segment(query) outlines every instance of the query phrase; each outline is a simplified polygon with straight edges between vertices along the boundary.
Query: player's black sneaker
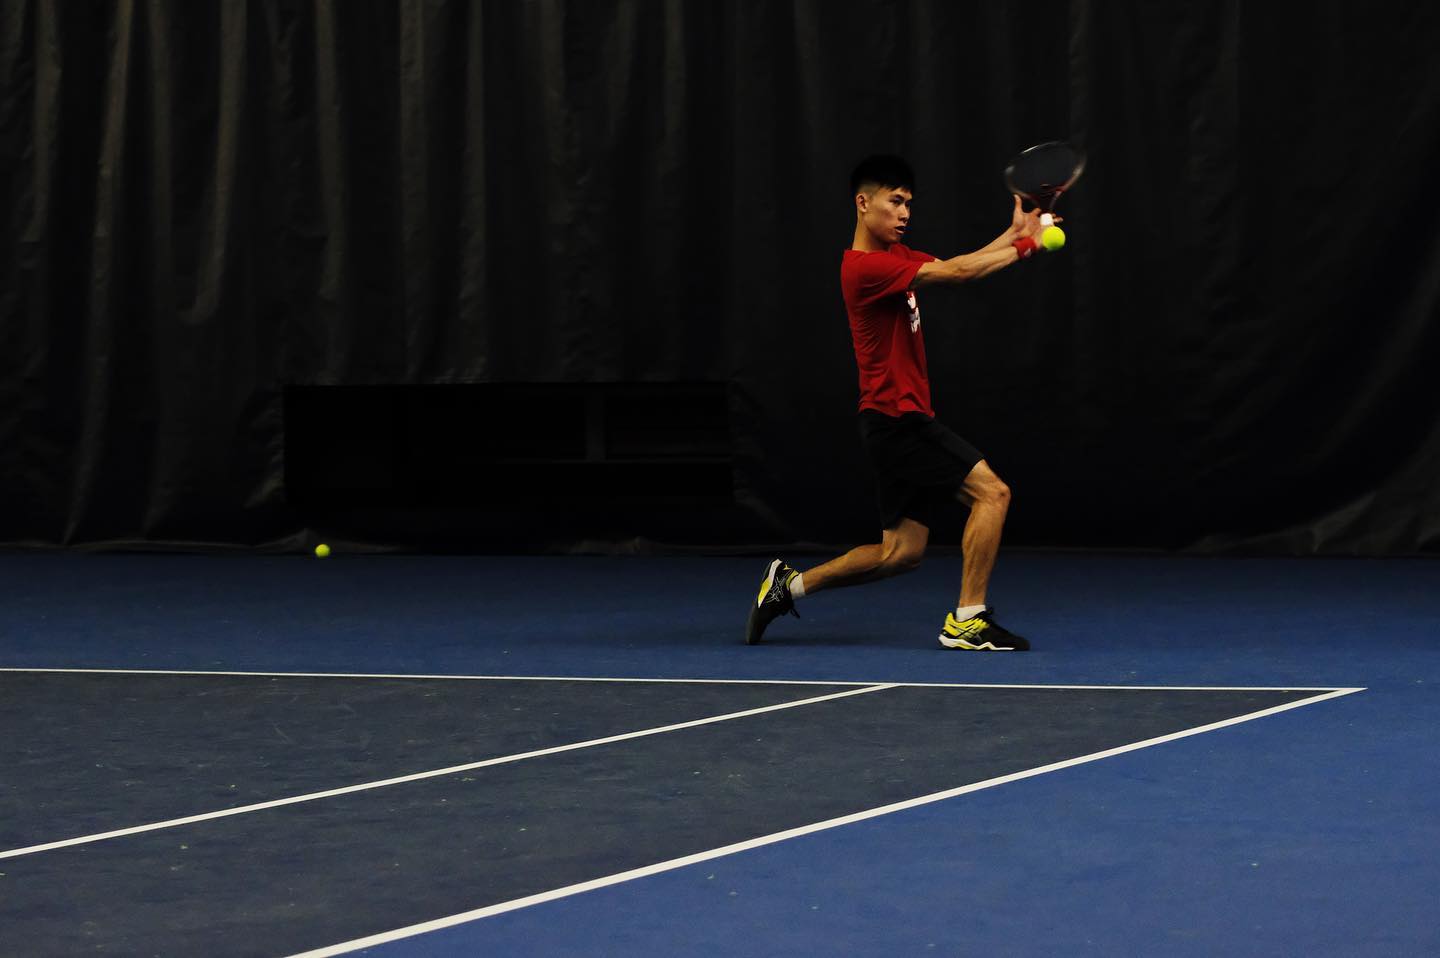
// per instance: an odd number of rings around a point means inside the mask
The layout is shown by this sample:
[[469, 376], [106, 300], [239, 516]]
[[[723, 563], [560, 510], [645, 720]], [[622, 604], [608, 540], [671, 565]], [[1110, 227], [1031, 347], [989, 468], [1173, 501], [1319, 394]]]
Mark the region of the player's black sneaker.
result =
[[963, 621], [957, 620], [953, 612], [947, 613], [946, 621], [938, 638], [944, 648], [980, 651], [1025, 651], [1031, 648], [1027, 640], [1010, 632], [995, 622], [993, 609], [988, 608], [974, 617]]
[[799, 618], [789, 588], [789, 580], [799, 573], [780, 559], [775, 559], [768, 565], [760, 587], [757, 599], [752, 605], [749, 615], [745, 640], [747, 644], [758, 644], [765, 629], [774, 619], [788, 612]]

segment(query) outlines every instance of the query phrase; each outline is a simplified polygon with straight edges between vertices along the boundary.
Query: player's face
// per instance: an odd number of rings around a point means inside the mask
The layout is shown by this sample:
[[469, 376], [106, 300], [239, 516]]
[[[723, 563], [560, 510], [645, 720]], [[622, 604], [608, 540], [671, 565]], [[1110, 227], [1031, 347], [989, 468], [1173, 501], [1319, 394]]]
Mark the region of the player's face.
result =
[[912, 194], [904, 188], [881, 187], [869, 196], [862, 195], [857, 201], [863, 223], [869, 232], [879, 241], [888, 244], [898, 243], [902, 240], [908, 226], [911, 214]]

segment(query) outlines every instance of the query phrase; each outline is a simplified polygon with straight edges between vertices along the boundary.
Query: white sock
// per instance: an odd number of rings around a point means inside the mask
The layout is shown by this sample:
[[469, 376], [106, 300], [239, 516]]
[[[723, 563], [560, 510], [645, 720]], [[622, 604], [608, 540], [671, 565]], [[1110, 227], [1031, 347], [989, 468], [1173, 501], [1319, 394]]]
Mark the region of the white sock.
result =
[[805, 591], [802, 574], [797, 573], [788, 581], [788, 588], [792, 599], [798, 600], [805, 596]]
[[956, 620], [963, 622], [985, 611], [987, 605], [982, 604], [978, 605], [962, 606], [957, 606], [955, 613]]

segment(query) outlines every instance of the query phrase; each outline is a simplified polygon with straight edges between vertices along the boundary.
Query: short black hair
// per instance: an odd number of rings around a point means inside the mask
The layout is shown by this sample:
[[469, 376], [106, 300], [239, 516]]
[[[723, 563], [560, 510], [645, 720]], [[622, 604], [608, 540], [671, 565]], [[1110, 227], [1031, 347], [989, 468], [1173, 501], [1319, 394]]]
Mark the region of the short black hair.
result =
[[915, 181], [914, 173], [908, 162], [900, 156], [888, 154], [877, 154], [866, 157], [855, 167], [851, 175], [851, 197], [861, 192], [863, 186], [870, 184], [889, 189], [907, 189], [913, 192]]

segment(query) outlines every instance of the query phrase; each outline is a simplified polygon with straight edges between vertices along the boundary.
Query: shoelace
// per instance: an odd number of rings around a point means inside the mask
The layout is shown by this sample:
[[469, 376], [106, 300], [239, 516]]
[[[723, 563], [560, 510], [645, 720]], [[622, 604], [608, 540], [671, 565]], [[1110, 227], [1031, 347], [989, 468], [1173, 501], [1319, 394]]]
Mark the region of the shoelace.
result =
[[[972, 636], [977, 635], [989, 628], [989, 622], [981, 616], [978, 615], [963, 621], [955, 620], [955, 626], [960, 636]], [[966, 623], [974, 622], [978, 624], [971, 626], [967, 626]]]
[[[788, 596], [788, 588], [777, 579], [773, 584], [767, 598], [773, 597], [778, 601], [784, 601]], [[800, 618], [794, 599], [790, 599], [790, 608], [788, 612], [798, 618]]]

